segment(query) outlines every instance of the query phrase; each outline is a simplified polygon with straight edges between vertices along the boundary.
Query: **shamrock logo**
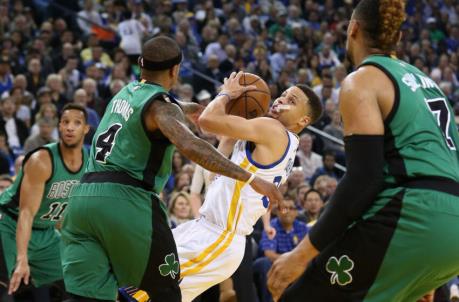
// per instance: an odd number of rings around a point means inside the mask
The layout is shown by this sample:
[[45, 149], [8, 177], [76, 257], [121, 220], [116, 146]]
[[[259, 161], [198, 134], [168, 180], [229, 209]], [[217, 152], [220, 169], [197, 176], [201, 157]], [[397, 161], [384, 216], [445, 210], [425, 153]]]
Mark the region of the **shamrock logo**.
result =
[[159, 268], [158, 266], [161, 275], [165, 277], [169, 275], [170, 275], [174, 280], [176, 275], [178, 275], [179, 271], [179, 262], [175, 260], [175, 255], [176, 254], [173, 253], [166, 255], [164, 259], [165, 263], [160, 265]]
[[344, 286], [353, 282], [353, 278], [350, 272], [354, 266], [354, 262], [346, 255], [342, 255], [339, 260], [334, 256], [329, 259], [326, 265], [326, 271], [332, 274], [330, 279], [331, 285], [337, 283], [341, 286]]

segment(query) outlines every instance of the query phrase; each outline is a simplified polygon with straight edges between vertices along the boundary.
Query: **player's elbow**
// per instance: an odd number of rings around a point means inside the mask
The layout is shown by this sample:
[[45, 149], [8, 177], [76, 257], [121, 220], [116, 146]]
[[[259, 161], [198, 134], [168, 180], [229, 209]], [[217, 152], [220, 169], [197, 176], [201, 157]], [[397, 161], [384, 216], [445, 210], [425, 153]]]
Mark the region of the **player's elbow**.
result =
[[198, 124], [201, 129], [205, 131], [210, 131], [215, 127], [213, 127], [215, 122], [214, 121], [212, 117], [206, 114], [201, 114], [201, 115], [198, 120]]

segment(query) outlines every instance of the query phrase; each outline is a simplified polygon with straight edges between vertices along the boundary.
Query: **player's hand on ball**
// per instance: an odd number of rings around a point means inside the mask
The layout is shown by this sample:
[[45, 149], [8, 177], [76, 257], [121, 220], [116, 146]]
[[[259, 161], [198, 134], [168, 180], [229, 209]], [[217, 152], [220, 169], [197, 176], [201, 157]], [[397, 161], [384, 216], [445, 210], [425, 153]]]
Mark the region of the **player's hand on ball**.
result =
[[25, 285], [29, 285], [30, 269], [27, 258], [23, 260], [19, 260], [17, 261], [15, 270], [10, 281], [8, 294], [11, 295], [18, 289], [20, 285], [22, 280], [23, 280]]
[[228, 95], [229, 99], [232, 100], [237, 98], [245, 92], [256, 89], [258, 88], [254, 85], [244, 86], [240, 84], [240, 79], [244, 73], [241, 71], [237, 73], [233, 71], [229, 77], [224, 79], [224, 84], [222, 85], [220, 94], [224, 94]]
[[251, 183], [250, 184], [250, 185], [254, 190], [262, 195], [266, 196], [269, 200], [269, 206], [271, 209], [272, 205], [277, 205], [279, 201], [280, 201], [284, 198], [276, 186], [272, 183], [264, 180], [259, 177], [255, 177]]

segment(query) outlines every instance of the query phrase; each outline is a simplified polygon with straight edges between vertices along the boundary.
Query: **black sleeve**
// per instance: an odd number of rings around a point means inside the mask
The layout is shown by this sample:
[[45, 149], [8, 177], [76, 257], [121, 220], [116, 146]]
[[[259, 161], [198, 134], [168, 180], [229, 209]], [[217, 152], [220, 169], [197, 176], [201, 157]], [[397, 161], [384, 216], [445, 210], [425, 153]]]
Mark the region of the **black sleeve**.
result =
[[326, 247], [346, 230], [349, 225], [361, 217], [372, 204], [375, 198], [382, 188], [383, 184], [384, 144], [384, 136], [380, 135], [353, 135], [344, 138], [345, 144], [345, 151], [347, 167], [347, 171], [337, 187], [335, 192], [323, 213], [308, 234], [312, 243], [319, 251]]

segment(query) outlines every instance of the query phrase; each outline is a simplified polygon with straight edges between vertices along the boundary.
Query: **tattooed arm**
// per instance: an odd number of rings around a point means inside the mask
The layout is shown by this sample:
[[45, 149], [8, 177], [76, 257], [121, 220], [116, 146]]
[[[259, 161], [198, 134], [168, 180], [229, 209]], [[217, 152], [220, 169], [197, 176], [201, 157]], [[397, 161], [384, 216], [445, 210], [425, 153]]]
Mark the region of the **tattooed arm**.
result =
[[186, 102], [178, 101], [179, 104], [183, 112], [188, 119], [192, 122], [197, 125], [198, 123], [198, 119], [203, 111], [205, 107], [199, 104], [191, 102]]
[[178, 106], [171, 103], [157, 101], [152, 103], [150, 110], [151, 116], [154, 120], [157, 127], [177, 148], [183, 155], [210, 171], [242, 181], [247, 181], [251, 176], [249, 172], [236, 165], [227, 159], [210, 144], [194, 135], [186, 125], [184, 116]]
[[[153, 101], [148, 109], [146, 121], [147, 128], [151, 130], [158, 129], [172, 142], [183, 155], [210, 171], [235, 179], [246, 182], [251, 178], [251, 173], [243, 169], [226, 158], [220, 153], [210, 144], [194, 135], [185, 124], [184, 115], [177, 105], [161, 101]], [[270, 201], [275, 204], [282, 199], [282, 195], [274, 185], [256, 176], [249, 185], [257, 192], [268, 197]]]

